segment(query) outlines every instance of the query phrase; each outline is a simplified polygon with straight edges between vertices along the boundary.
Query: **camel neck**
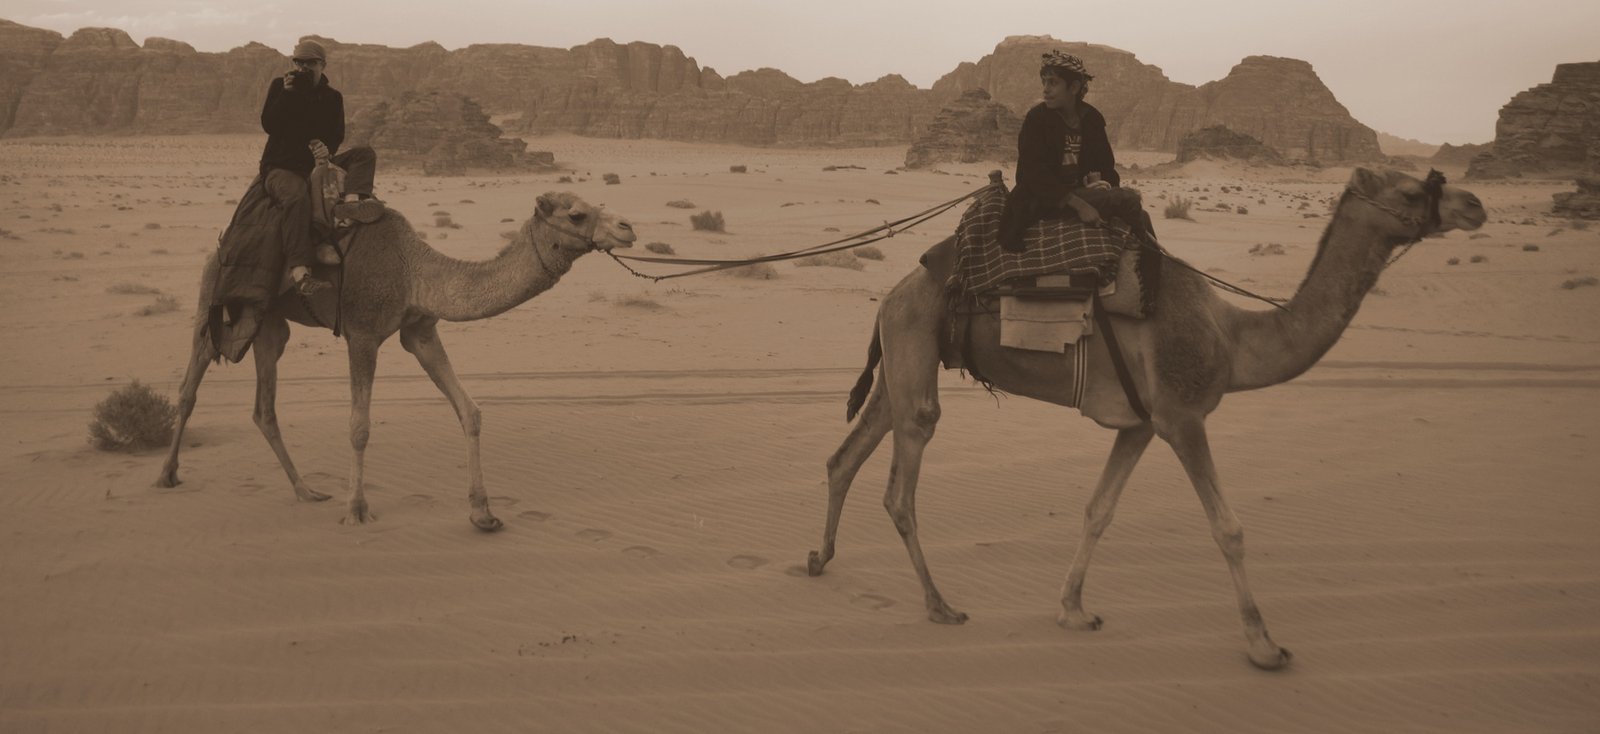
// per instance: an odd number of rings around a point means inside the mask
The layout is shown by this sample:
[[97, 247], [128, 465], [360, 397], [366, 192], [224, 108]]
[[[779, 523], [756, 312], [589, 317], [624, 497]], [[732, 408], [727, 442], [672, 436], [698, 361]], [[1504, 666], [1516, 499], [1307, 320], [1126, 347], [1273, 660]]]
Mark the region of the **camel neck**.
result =
[[1341, 206], [1325, 234], [1318, 253], [1301, 287], [1283, 310], [1240, 311], [1234, 327], [1235, 355], [1229, 390], [1254, 389], [1287, 381], [1307, 371], [1335, 344], [1356, 314], [1386, 264], [1386, 255], [1398, 241], [1355, 213], [1352, 206]]
[[551, 287], [571, 268], [572, 258], [547, 244], [537, 241], [530, 226], [525, 225], [514, 240], [493, 259], [485, 261], [461, 261], [428, 249], [414, 266], [413, 305], [420, 311], [445, 321], [468, 321], [495, 316], [516, 306]]

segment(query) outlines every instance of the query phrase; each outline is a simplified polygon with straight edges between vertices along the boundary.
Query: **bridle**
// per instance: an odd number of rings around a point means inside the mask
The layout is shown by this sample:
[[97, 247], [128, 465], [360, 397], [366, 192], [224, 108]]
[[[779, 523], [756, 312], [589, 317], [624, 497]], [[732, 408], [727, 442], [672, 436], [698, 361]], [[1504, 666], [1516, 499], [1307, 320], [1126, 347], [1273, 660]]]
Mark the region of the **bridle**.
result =
[[1415, 233], [1406, 241], [1402, 249], [1388, 260], [1386, 266], [1392, 265], [1428, 234], [1436, 230], [1441, 222], [1440, 205], [1446, 180], [1444, 175], [1435, 169], [1431, 169], [1423, 184], [1424, 191], [1427, 197], [1426, 214], [1420, 218], [1402, 211], [1370, 197], [1351, 186], [1347, 186], [1345, 192], [1394, 217], [1403, 223], [1415, 229]]
[[[607, 251], [595, 241], [594, 234], [598, 229], [600, 222], [600, 216], [592, 216], [593, 221], [587, 233], [571, 228], [560, 225], [551, 219], [541, 210], [536, 210], [534, 219], [543, 226], [577, 238], [587, 244], [587, 251]], [[561, 277], [548, 266], [536, 241], [531, 243], [541, 267], [552, 279]]]

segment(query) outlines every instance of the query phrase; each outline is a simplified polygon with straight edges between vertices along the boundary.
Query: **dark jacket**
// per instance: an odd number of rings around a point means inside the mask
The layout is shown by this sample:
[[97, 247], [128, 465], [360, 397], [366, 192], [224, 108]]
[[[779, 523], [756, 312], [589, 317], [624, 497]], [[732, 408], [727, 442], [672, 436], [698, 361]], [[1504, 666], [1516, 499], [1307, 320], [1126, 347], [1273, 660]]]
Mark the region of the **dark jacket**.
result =
[[1078, 166], [1062, 166], [1068, 127], [1062, 115], [1041, 102], [1028, 111], [1018, 137], [1018, 160], [1015, 186], [1009, 195], [1001, 218], [1000, 235], [1001, 243], [1018, 243], [1023, 231], [1042, 218], [1061, 215], [1063, 199], [1067, 193], [1084, 185], [1083, 176], [1092, 172], [1100, 174], [1101, 179], [1117, 187], [1120, 183], [1103, 115], [1093, 106], [1079, 101], [1081, 146]]
[[312, 139], [320, 140], [328, 147], [330, 154], [336, 154], [345, 136], [345, 124], [342, 94], [330, 86], [325, 75], [313, 90], [285, 91], [282, 78], [273, 79], [261, 115], [262, 128], [269, 136], [261, 158], [260, 170], [263, 175], [270, 168], [285, 169], [307, 178], [315, 165], [308, 144]]

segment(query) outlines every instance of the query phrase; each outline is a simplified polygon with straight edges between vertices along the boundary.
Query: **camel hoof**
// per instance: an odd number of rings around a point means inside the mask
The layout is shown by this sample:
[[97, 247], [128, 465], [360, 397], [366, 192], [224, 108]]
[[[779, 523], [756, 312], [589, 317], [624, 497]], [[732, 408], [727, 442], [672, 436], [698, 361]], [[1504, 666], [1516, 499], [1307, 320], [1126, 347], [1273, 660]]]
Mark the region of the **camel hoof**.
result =
[[173, 488], [182, 483], [177, 477], [176, 470], [164, 473], [155, 481], [154, 486], [158, 488]]
[[501, 520], [491, 515], [486, 514], [482, 516], [473, 516], [469, 519], [475, 528], [486, 533], [501, 530], [504, 526]]
[[1292, 653], [1284, 648], [1277, 648], [1275, 653], [1260, 657], [1253, 654], [1249, 655], [1250, 662], [1259, 669], [1271, 671], [1280, 670], [1288, 666], [1293, 657]]
[[970, 617], [965, 613], [955, 611], [945, 605], [929, 609], [929, 619], [935, 623], [953, 625], [960, 625], [965, 623]]
[[1085, 615], [1081, 613], [1072, 616], [1064, 612], [1058, 616], [1057, 622], [1059, 626], [1065, 629], [1083, 631], [1097, 631], [1101, 629], [1104, 621], [1097, 615]]
[[347, 515], [340, 519], [340, 524], [347, 525], [360, 525], [370, 522], [374, 522], [378, 519], [377, 515], [369, 511], [363, 503], [360, 507], [352, 507]]
[[826, 562], [821, 557], [820, 552], [816, 551], [811, 551], [808, 556], [807, 569], [808, 576], [815, 577], [822, 575]]
[[313, 490], [307, 487], [302, 487], [296, 486], [295, 491], [297, 500], [311, 502], [321, 502], [330, 499], [331, 495]]

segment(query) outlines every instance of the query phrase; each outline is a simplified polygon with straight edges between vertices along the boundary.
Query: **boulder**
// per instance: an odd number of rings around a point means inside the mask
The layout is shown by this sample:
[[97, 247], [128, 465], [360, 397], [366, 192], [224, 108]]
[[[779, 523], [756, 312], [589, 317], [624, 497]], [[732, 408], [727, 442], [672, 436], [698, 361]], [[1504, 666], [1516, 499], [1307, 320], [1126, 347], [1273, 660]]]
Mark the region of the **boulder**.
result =
[[1584, 176], [1575, 180], [1579, 190], [1575, 192], [1559, 193], [1554, 195], [1553, 214], [1580, 219], [1600, 219], [1600, 176]]
[[1006, 106], [994, 101], [985, 90], [976, 89], [967, 92], [940, 111], [933, 121], [926, 126], [907, 151], [904, 165], [910, 169], [926, 168], [940, 162], [968, 163], [982, 161], [1011, 162], [1017, 159], [1017, 140], [1022, 120]]
[[1281, 154], [1250, 135], [1238, 132], [1221, 125], [1215, 125], [1191, 132], [1180, 141], [1177, 157], [1178, 164], [1198, 160], [1235, 160], [1264, 165], [1282, 165], [1286, 162]]
[[1517, 94], [1501, 109], [1491, 150], [1474, 157], [1467, 172], [1469, 178], [1501, 178], [1521, 176], [1556, 177], [1600, 173], [1600, 61], [1557, 65], [1552, 81]]
[[382, 161], [404, 165], [420, 165], [426, 175], [459, 175], [474, 171], [528, 171], [554, 169], [553, 154], [527, 153], [525, 141], [501, 138], [501, 129], [490, 122], [478, 103], [460, 94], [429, 92], [425, 93], [406, 93], [394, 100], [380, 102], [359, 115], [350, 127], [347, 137], [349, 145], [371, 145]]

